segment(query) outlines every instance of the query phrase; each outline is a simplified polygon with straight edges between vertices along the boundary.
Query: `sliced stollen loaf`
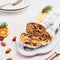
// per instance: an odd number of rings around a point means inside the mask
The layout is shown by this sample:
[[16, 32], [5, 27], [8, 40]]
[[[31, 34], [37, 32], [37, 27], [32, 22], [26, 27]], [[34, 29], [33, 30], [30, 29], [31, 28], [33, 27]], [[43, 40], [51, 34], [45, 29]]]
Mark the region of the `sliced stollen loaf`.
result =
[[28, 23], [26, 26], [26, 33], [21, 33], [20, 38], [21, 41], [25, 44], [32, 46], [39, 46], [37, 47], [43, 46], [49, 43], [50, 41], [51, 43], [51, 37], [49, 33], [47, 31], [46, 33], [45, 27], [39, 24], [35, 23]]

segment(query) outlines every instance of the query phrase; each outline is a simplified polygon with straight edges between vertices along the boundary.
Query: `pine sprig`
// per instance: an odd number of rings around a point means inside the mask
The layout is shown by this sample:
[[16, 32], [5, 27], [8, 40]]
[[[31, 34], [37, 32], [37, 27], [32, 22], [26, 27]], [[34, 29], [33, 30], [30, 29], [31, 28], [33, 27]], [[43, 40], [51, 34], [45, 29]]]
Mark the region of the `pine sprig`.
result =
[[42, 13], [47, 13], [52, 10], [52, 6], [46, 6], [46, 7], [42, 9]]
[[7, 26], [6, 22], [2, 22], [1, 24], [0, 22], [0, 28], [7, 28]]

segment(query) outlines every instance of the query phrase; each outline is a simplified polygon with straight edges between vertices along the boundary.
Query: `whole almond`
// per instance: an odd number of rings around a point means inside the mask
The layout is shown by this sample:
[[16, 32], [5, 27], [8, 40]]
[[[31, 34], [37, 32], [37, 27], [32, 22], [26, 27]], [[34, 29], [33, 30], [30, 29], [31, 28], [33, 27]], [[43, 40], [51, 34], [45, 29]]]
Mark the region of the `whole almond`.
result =
[[6, 46], [6, 43], [5, 42], [1, 42], [1, 44], [2, 46]]
[[4, 37], [0, 36], [0, 41], [3, 41], [4, 39]]
[[5, 60], [12, 60], [12, 58], [8, 58]]
[[12, 41], [16, 41], [16, 36], [14, 36], [12, 40]]
[[11, 49], [12, 48], [8, 48], [5, 53], [7, 54], [10, 53]]

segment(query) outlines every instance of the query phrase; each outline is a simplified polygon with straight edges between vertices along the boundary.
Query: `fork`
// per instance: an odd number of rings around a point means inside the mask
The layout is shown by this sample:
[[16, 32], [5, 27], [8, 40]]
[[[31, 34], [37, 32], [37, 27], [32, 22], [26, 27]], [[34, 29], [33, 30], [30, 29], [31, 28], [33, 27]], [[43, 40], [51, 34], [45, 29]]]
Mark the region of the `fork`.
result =
[[8, 3], [0, 6], [0, 9], [5, 6], [9, 5], [10, 4], [13, 6], [15, 6], [22, 2], [24, 0], [17, 0], [16, 2], [12, 3]]
[[17, 5], [23, 1], [24, 0], [18, 0], [11, 5], [15, 5], [13, 6]]

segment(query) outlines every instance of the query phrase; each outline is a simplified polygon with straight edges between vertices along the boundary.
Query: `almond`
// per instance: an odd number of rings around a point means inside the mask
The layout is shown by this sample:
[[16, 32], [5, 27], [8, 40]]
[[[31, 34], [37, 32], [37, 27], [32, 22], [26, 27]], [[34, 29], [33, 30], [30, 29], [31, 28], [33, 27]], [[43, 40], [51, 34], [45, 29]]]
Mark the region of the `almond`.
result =
[[1, 44], [2, 46], [6, 46], [6, 43], [5, 42], [1, 42]]
[[16, 36], [14, 36], [12, 40], [12, 41], [16, 41]]
[[12, 60], [12, 58], [8, 58], [5, 60]]
[[0, 41], [3, 41], [4, 39], [4, 37], [0, 36]]
[[59, 33], [58, 32], [58, 27], [55, 31], [55, 34]]
[[10, 53], [11, 49], [12, 48], [8, 48], [6, 51], [6, 54]]

